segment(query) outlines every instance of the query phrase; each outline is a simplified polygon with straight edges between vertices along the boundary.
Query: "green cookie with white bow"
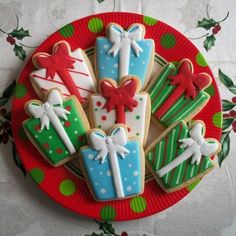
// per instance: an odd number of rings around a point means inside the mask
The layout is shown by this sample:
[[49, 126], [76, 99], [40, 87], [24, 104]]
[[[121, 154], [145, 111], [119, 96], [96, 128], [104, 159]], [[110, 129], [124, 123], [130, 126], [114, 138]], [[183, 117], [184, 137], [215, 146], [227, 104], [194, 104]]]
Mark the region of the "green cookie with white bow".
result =
[[219, 152], [221, 148], [220, 142], [213, 138], [205, 138], [205, 124], [201, 121], [194, 121], [189, 127], [183, 120], [170, 127], [156, 140], [145, 150], [146, 162], [154, 177], [161, 187], [167, 192], [171, 192], [179, 190], [196, 181], [205, 175], [216, 166], [215, 162], [210, 159]]

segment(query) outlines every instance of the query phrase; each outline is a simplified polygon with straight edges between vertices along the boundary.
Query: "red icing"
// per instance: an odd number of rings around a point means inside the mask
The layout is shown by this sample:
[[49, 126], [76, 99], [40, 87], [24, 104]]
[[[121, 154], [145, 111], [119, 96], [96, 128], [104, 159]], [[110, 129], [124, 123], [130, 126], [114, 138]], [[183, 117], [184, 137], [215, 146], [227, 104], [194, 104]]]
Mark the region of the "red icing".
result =
[[65, 127], [69, 127], [71, 125], [70, 121], [65, 121], [64, 125]]
[[35, 58], [39, 66], [46, 69], [46, 76], [52, 78], [50, 79], [54, 79], [56, 73], [58, 74], [69, 91], [69, 92], [77, 97], [80, 102], [84, 102], [68, 70], [70, 69], [74, 69], [73, 63], [74, 65], [75, 60], [71, 58], [69, 54], [69, 50], [67, 44], [63, 42], [60, 42], [56, 47], [52, 55], [48, 55], [44, 53], [40, 54], [36, 54]]
[[68, 111], [72, 110], [71, 109], [71, 107], [69, 106], [67, 106], [64, 108]]
[[40, 129], [40, 125], [35, 125], [35, 127], [34, 127], [36, 131], [39, 131]]
[[171, 80], [170, 84], [176, 86], [172, 93], [162, 105], [158, 110], [155, 115], [160, 119], [183, 94], [185, 94], [185, 99], [189, 98], [194, 99], [200, 91], [204, 88], [210, 83], [211, 79], [209, 75], [202, 73], [197, 74], [193, 74], [192, 67], [191, 63], [189, 61], [186, 60], [182, 61], [179, 67], [177, 75], [169, 76], [168, 80], [169, 79]]
[[128, 109], [129, 111], [133, 111], [133, 108], [137, 106], [137, 101], [133, 98], [135, 94], [137, 87], [137, 82], [136, 80], [131, 78], [131, 79], [126, 80], [121, 86], [117, 87], [114, 86], [109, 80], [105, 80], [101, 82], [100, 87], [101, 93], [103, 97], [107, 99], [106, 103], [103, 107], [107, 109], [107, 113], [114, 109], [116, 110], [116, 123], [120, 123], [125, 124], [125, 109]]
[[100, 101], [97, 101], [96, 104], [99, 108], [102, 104]]
[[104, 122], [107, 118], [104, 114], [101, 118]]
[[48, 149], [49, 148], [49, 144], [48, 143], [44, 143], [43, 146], [44, 148]]
[[82, 142], [83, 140], [84, 142], [84, 137], [83, 136], [79, 136], [78, 139], [78, 140]]
[[56, 153], [60, 154], [64, 151], [60, 148], [57, 148], [56, 151]]

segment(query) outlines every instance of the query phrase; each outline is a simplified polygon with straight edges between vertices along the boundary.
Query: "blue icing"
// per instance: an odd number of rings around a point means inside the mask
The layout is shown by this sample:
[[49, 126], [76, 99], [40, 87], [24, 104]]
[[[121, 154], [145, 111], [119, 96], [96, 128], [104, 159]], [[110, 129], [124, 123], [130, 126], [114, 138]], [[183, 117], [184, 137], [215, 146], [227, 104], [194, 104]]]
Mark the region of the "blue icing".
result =
[[[113, 178], [111, 170], [109, 161], [109, 157], [107, 155], [105, 162], [102, 164], [98, 161], [94, 159], [98, 152], [90, 148], [80, 150], [81, 157], [83, 158], [83, 162], [90, 184], [95, 196], [99, 200], [108, 200], [117, 199], [116, 194], [113, 182]], [[141, 168], [140, 161], [140, 146], [139, 142], [135, 141], [129, 141], [125, 146], [130, 152], [124, 160], [118, 156], [118, 160], [122, 181], [125, 196], [130, 196], [135, 195], [140, 193], [142, 189]]]
[[[99, 79], [106, 78], [110, 78], [118, 82], [119, 80], [119, 52], [114, 58], [112, 55], [108, 55], [107, 52], [112, 46], [112, 44], [107, 38], [103, 37], [98, 37], [96, 41], [96, 61], [97, 65], [98, 77]], [[138, 44], [143, 50], [138, 57], [135, 55], [133, 49], [131, 49], [129, 65], [129, 75], [134, 75], [140, 78], [142, 84], [144, 84], [147, 72], [148, 72], [148, 67], [150, 60], [151, 55], [153, 48], [153, 41], [148, 39], [144, 39], [146, 40], [141, 40], [137, 41]]]

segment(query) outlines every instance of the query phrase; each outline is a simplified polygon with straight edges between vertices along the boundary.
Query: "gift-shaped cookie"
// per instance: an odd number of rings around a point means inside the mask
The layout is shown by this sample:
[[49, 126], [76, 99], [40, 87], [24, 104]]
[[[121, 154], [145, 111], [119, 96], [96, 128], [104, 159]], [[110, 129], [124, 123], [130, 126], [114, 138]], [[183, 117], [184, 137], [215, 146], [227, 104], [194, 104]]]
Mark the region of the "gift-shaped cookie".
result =
[[100, 86], [100, 94], [92, 95], [89, 100], [89, 105], [92, 127], [99, 128], [103, 129], [106, 132], [115, 124], [119, 123], [124, 124], [127, 126], [130, 137], [136, 137], [140, 139], [142, 143], [145, 143], [147, 136], [148, 129], [150, 120], [150, 99], [148, 93], [144, 92], [138, 92], [140, 88], [140, 84], [139, 80], [135, 77], [131, 76], [125, 76], [119, 87], [114, 80], [108, 79], [101, 80], [99, 84]]
[[44, 102], [37, 100], [31, 100], [25, 104], [25, 111], [32, 117], [23, 122], [23, 126], [26, 133], [30, 140], [46, 160], [53, 166], [58, 166], [74, 158], [76, 153], [80, 147], [86, 144], [86, 133], [90, 128], [87, 118], [80, 104], [75, 96], [71, 96], [64, 100], [61, 93], [57, 88], [49, 91], [47, 98]]
[[53, 88], [59, 88], [62, 92], [65, 97], [72, 95], [76, 96], [82, 105], [87, 99], [87, 97], [95, 92], [95, 76], [90, 62], [88, 58], [84, 52], [79, 48], [72, 52], [71, 53], [70, 45], [65, 41], [60, 41], [54, 45], [52, 51], [52, 55], [42, 52], [37, 53], [34, 55], [32, 60], [34, 65], [39, 69], [34, 71], [30, 74], [32, 84], [36, 91], [39, 96], [43, 99], [45, 97], [43, 95], [49, 90]]
[[80, 158], [82, 169], [86, 178], [86, 181], [91, 192], [95, 200], [100, 201], [116, 200], [131, 197], [137, 195], [142, 194], [144, 187], [144, 157], [142, 145], [140, 143], [138, 139], [128, 139], [128, 135], [125, 127], [121, 125], [116, 125], [109, 132], [108, 137], [101, 129], [93, 129], [87, 133], [87, 137], [89, 146], [82, 147], [80, 150]]
[[195, 121], [189, 128], [184, 121], [180, 121], [168, 129], [155, 141], [145, 150], [146, 162], [156, 180], [166, 192], [170, 192], [178, 190], [194, 182], [202, 177], [212, 170], [215, 164], [210, 158], [219, 152], [221, 147], [219, 142], [212, 138], [204, 138], [205, 132], [205, 124], [201, 121]]
[[147, 89], [150, 95], [151, 101], [151, 107], [152, 117], [160, 124], [165, 127], [165, 128], [178, 121], [183, 120], [188, 121], [198, 113], [207, 103], [210, 97], [205, 91], [204, 93], [204, 88], [208, 87], [211, 83], [211, 78], [208, 74], [204, 73], [194, 74], [193, 66], [190, 60], [184, 58], [179, 64], [177, 68], [171, 63], [167, 64], [153, 82], [151, 82]]
[[129, 75], [133, 75], [139, 77], [141, 81], [142, 89], [146, 86], [148, 82], [152, 68], [154, 60], [155, 45], [153, 39], [144, 39], [145, 33], [145, 29], [144, 25], [140, 24], [132, 24], [126, 31], [119, 25], [115, 23], [108, 24], [106, 29], [107, 33], [107, 37], [97, 37], [95, 47], [95, 62], [96, 72], [98, 79], [109, 78], [113, 79], [118, 83], [125, 76]]

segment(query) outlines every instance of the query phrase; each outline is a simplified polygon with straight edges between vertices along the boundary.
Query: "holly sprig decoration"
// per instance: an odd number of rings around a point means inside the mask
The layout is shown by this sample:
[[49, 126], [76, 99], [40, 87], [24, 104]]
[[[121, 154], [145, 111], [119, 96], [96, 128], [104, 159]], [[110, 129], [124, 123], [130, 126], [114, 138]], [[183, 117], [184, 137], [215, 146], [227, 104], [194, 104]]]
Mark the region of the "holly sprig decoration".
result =
[[25, 177], [26, 171], [17, 153], [16, 148], [14, 141], [12, 132], [11, 119], [11, 111], [8, 111], [6, 107], [5, 106], [13, 95], [15, 90], [16, 85], [16, 81], [14, 79], [11, 84], [5, 89], [1, 97], [0, 98], [0, 144], [4, 144], [11, 143], [12, 147], [12, 153], [14, 161], [17, 167], [21, 170]]
[[7, 32], [4, 30], [0, 28], [0, 31], [5, 34], [7, 35], [6, 40], [9, 44], [13, 46], [13, 50], [15, 54], [20, 60], [24, 61], [26, 57], [26, 53], [25, 48], [34, 48], [36, 47], [31, 47], [26, 45], [21, 42], [25, 37], [31, 37], [29, 33], [29, 30], [27, 30], [22, 27], [20, 29], [19, 24], [19, 19], [17, 15], [16, 17], [16, 26], [11, 32]]
[[[223, 116], [223, 120], [222, 129], [223, 130], [221, 139], [220, 141], [222, 146], [222, 150], [221, 151], [218, 155], [218, 160], [219, 166], [221, 166], [223, 161], [225, 160], [228, 155], [230, 151], [230, 135], [232, 131], [236, 134], [236, 110], [234, 110], [234, 109], [236, 105], [236, 96], [233, 96], [231, 100], [222, 99]], [[218, 72], [220, 82], [234, 95], [236, 95], [236, 86], [231, 78], [224, 73], [223, 73], [220, 68]]]
[[205, 38], [205, 40], [203, 42], [203, 46], [207, 52], [208, 51], [214, 46], [215, 46], [216, 36], [221, 29], [221, 23], [225, 21], [228, 18], [229, 14], [229, 10], [226, 15], [223, 19], [217, 21], [211, 17], [210, 18], [209, 11], [209, 5], [207, 5], [207, 9], [206, 10], [207, 14], [207, 18], [202, 18], [204, 19], [199, 20], [196, 27], [199, 28], [203, 28], [208, 32], [202, 36], [195, 38], [190, 38], [192, 39], [196, 39]]

